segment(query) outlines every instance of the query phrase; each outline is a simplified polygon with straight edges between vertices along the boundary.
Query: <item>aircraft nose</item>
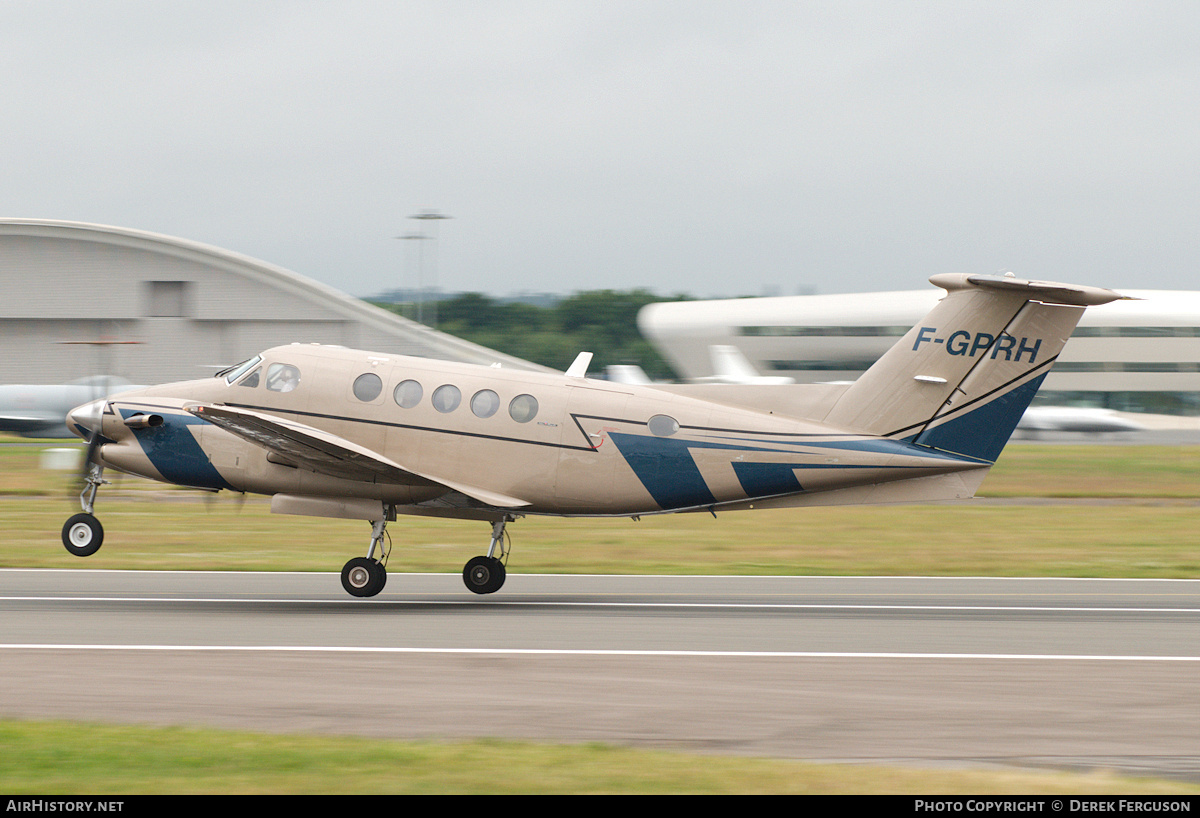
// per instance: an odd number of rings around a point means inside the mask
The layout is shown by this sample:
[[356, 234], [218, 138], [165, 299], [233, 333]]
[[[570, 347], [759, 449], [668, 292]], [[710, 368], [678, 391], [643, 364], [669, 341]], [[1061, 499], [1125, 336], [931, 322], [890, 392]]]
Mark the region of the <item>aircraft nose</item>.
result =
[[93, 433], [101, 431], [102, 416], [106, 400], [100, 399], [74, 408], [67, 415], [68, 426], [83, 438], [79, 430], [83, 429]]

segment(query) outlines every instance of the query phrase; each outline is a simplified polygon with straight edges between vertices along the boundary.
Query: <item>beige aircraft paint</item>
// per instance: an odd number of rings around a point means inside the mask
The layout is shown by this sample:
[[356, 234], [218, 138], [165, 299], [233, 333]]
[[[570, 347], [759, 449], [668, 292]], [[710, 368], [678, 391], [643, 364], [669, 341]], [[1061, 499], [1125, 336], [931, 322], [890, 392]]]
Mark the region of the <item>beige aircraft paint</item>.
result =
[[212, 378], [145, 388], [87, 404], [70, 412], [69, 426], [89, 442], [89, 474], [81, 512], [67, 521], [62, 534], [67, 549], [84, 557], [99, 548], [104, 536], [93, 507], [104, 467], [185, 486], [271, 495], [274, 512], [368, 520], [374, 528], [368, 554], [348, 561], [341, 575], [345, 589], [356, 596], [376, 595], [387, 580], [380, 549], [386, 523], [404, 513], [487, 520], [493, 527], [489, 552], [468, 562], [463, 580], [477, 594], [498, 590], [505, 577], [505, 525], [523, 515], [637, 516], [651, 513], [961, 498], [974, 495], [1086, 307], [1122, 298], [1112, 291], [994, 276], [942, 275], [930, 279], [949, 295], [856, 382], [848, 385], [632, 385], [585, 378], [583, 358], [565, 374], [536, 373], [315, 345], [277, 346]]

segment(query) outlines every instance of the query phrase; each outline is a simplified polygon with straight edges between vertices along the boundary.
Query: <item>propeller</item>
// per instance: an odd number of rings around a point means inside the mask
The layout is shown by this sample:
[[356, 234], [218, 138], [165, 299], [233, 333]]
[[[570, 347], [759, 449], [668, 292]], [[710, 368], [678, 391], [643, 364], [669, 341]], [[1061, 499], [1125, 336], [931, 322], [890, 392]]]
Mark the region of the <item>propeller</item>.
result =
[[96, 453], [102, 443], [103, 439], [99, 431], [93, 431], [88, 439], [85, 457], [83, 463], [83, 477], [87, 477], [87, 473], [94, 461]]
[[79, 407], [68, 414], [68, 421], [77, 427], [87, 429], [89, 433], [86, 439], [87, 444], [83, 461], [76, 482], [76, 488], [81, 497], [89, 488], [98, 486], [99, 474], [93, 475], [93, 464], [102, 469], [96, 459], [96, 455], [101, 445], [108, 441], [101, 435], [103, 413], [106, 403], [102, 400], [96, 400], [82, 407]]
[[[206, 493], [206, 510], [211, 511], [216, 498], [220, 497], [221, 490], [213, 490], [203, 489]], [[244, 506], [246, 496], [246, 492], [233, 491], [236, 496], [235, 504], [235, 511], [240, 514]]]

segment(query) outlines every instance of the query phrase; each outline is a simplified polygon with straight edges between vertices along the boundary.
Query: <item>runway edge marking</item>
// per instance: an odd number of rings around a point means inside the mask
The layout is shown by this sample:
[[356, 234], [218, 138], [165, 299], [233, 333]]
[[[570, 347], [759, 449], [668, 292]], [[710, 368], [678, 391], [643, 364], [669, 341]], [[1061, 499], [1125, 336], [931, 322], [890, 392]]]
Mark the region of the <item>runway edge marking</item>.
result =
[[418, 654], [473, 655], [674, 657], [789, 658], [892, 659], [911, 659], [1039, 661], [1200, 662], [1200, 656], [1183, 656], [1067, 654], [999, 654], [947, 653], [764, 651], [659, 650], [497, 648], [431, 648], [425, 647], [240, 645], [120, 645], [102, 644], [2, 643], [0, 650], [32, 650], [170, 652], [254, 652]]

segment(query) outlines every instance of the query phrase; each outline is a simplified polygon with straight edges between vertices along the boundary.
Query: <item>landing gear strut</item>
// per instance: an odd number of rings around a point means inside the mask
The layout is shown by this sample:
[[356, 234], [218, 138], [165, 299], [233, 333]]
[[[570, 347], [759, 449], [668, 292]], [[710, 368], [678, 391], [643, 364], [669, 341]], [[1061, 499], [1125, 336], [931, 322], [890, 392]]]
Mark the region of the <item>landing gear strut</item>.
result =
[[[372, 537], [367, 556], [354, 558], [348, 561], [343, 568], [341, 574], [342, 585], [349, 594], [358, 597], [369, 597], [377, 595], [384, 588], [387, 578], [385, 567], [387, 556], [383, 548], [383, 541], [386, 531], [387, 519], [372, 522]], [[382, 554], [383, 560], [376, 559], [375, 555], [377, 551]]]
[[[474, 557], [464, 566], [463, 579], [467, 589], [477, 594], [490, 594], [500, 589], [504, 583], [506, 576], [504, 560], [508, 552], [504, 541], [506, 524], [511, 518], [507, 517], [494, 523], [491, 541], [487, 555]], [[495, 556], [498, 550], [499, 557]]]
[[[366, 556], [353, 558], [346, 563], [341, 572], [341, 582], [346, 592], [357, 597], [373, 597], [383, 590], [387, 577], [385, 567], [390, 547], [384, 549], [387, 521], [395, 519], [395, 507], [385, 505], [383, 519], [372, 522], [372, 539]], [[506, 524], [517, 518], [510, 514], [493, 523], [491, 541], [486, 555], [474, 557], [463, 568], [463, 580], [468, 589], [477, 594], [490, 594], [500, 589], [506, 580], [505, 562], [508, 552], [505, 536]]]
[[[67, 551], [78, 557], [87, 557], [97, 552], [102, 545], [104, 536], [103, 527], [93, 513], [96, 495], [100, 486], [107, 483], [102, 477], [104, 467], [90, 462], [85, 465], [86, 470], [85, 487], [81, 493], [80, 500], [83, 511], [69, 518], [64, 525], [62, 531], [62, 542]], [[88, 454], [90, 459], [91, 453], [90, 447]]]

